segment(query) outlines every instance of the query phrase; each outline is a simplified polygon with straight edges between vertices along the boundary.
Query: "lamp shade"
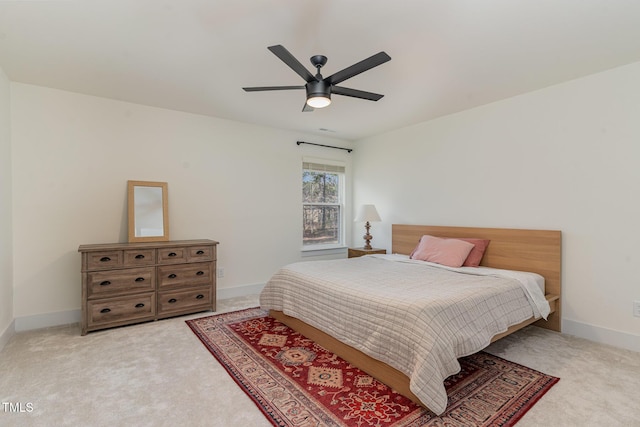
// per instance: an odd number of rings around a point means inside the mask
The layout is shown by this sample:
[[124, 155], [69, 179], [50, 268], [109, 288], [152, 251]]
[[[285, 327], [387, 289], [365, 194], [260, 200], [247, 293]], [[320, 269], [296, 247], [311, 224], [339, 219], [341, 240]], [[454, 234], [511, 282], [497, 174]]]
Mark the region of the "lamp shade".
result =
[[375, 205], [371, 204], [365, 204], [360, 206], [355, 221], [360, 222], [380, 222], [381, 219], [375, 207]]

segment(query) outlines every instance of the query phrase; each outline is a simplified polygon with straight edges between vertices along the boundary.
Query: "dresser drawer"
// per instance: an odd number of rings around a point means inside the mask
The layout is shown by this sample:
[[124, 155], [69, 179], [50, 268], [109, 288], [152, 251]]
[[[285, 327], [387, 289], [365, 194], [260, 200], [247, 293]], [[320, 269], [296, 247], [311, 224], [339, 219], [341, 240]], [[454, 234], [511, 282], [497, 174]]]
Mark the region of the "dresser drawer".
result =
[[187, 248], [188, 262], [208, 261], [215, 260], [216, 256], [215, 246], [195, 246]]
[[124, 256], [123, 251], [105, 251], [103, 252], [88, 252], [86, 255], [86, 263], [85, 270], [110, 269], [120, 267], [124, 265]]
[[211, 284], [212, 274], [212, 267], [209, 261], [204, 263], [199, 263], [163, 266], [158, 267], [158, 281], [159, 289], [171, 287], [182, 287], [207, 284]]
[[143, 249], [139, 250], [124, 250], [124, 265], [127, 267], [145, 266], [150, 265], [154, 265], [156, 261], [156, 253], [155, 249]]
[[129, 323], [135, 321], [151, 320], [155, 318], [156, 310], [156, 300], [154, 292], [132, 296], [110, 298], [88, 301], [87, 306], [87, 323], [89, 328], [94, 326], [112, 324], [109, 326], [117, 326], [118, 323]]
[[105, 271], [96, 271], [87, 273], [87, 297], [90, 298], [106, 297], [113, 294], [121, 295], [155, 290], [155, 267], [148, 267], [146, 268], [124, 269]]
[[171, 248], [164, 248], [158, 249], [158, 264], [168, 264], [183, 263], [187, 262], [188, 258], [188, 251], [189, 247], [175, 247]]
[[212, 309], [212, 291], [210, 287], [201, 287], [197, 288], [174, 291], [163, 291], [158, 293], [158, 317], [165, 317], [185, 313], [189, 313], [201, 310]]

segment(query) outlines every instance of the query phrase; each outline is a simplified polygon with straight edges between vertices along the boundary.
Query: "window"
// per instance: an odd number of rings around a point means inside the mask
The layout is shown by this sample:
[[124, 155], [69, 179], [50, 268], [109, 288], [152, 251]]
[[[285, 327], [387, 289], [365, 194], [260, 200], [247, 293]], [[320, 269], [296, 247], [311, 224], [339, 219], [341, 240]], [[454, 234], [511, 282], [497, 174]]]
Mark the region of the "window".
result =
[[320, 249], [344, 246], [344, 186], [345, 166], [337, 164], [326, 164], [329, 162], [303, 161], [302, 182], [303, 216], [303, 249]]

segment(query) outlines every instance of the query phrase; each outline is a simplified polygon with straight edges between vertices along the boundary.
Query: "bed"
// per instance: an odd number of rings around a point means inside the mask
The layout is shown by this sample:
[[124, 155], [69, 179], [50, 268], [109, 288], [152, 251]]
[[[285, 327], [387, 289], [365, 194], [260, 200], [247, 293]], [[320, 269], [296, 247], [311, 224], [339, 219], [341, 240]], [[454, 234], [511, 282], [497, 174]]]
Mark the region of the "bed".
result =
[[[459, 370], [458, 358], [478, 351], [490, 343], [532, 323], [560, 332], [561, 258], [561, 235], [560, 231], [406, 225], [394, 224], [392, 228], [392, 256], [370, 256], [344, 260], [297, 263], [284, 267], [272, 277], [261, 294], [261, 306], [269, 310], [270, 315], [348, 361], [417, 403], [439, 414], [446, 409], [447, 400], [443, 379]], [[477, 238], [491, 240], [479, 268], [470, 273], [466, 271], [450, 271], [425, 263], [413, 261], [407, 258], [423, 235], [454, 238]], [[544, 278], [544, 294], [540, 293], [548, 313], [547, 320], [540, 320], [540, 314], [523, 284], [537, 278]], [[517, 279], [500, 274], [474, 272], [488, 270], [484, 267], [533, 273], [513, 273]], [[424, 295], [423, 281], [430, 281], [428, 289], [434, 289], [435, 294]], [[461, 302], [450, 303], [457, 292], [465, 296]], [[430, 308], [408, 306], [409, 301], [427, 304]], [[479, 291], [487, 302], [472, 302]], [[473, 277], [473, 286], [465, 282], [466, 277]]]

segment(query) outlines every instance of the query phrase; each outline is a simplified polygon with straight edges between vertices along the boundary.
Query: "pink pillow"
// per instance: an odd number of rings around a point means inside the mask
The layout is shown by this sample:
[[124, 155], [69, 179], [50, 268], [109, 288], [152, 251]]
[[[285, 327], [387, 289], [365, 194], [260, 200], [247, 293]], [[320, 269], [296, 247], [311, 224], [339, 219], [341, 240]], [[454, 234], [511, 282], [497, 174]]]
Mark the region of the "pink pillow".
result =
[[432, 262], [452, 267], [461, 267], [471, 251], [475, 246], [471, 243], [456, 239], [450, 239], [440, 238], [428, 235], [423, 235], [417, 247], [411, 255], [411, 258], [426, 261]]
[[491, 240], [484, 239], [468, 238], [459, 238], [457, 239], [471, 243], [475, 246], [474, 247], [469, 254], [467, 258], [463, 264], [463, 266], [478, 267], [480, 264], [484, 254]]

